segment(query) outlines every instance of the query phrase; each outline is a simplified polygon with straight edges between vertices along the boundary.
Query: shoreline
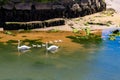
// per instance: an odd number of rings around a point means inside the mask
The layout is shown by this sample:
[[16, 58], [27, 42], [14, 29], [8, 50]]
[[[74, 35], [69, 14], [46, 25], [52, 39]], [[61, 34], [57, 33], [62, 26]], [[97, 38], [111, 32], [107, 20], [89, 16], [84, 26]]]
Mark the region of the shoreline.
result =
[[[64, 31], [72, 31], [72, 28], [69, 26], [68, 25], [72, 23], [74, 25], [71, 27], [74, 27], [79, 30], [82, 30], [80, 29], [88, 27], [92, 30], [101, 29], [101, 30], [109, 28], [120, 27], [120, 17], [119, 19], [120, 15], [120, 6], [118, 6], [120, 2], [119, 0], [105, 0], [106, 4], [107, 4], [106, 9], [107, 7], [106, 11], [98, 12], [93, 14], [84, 16], [85, 17], [81, 17], [70, 19], [66, 19], [65, 22], [66, 22], [65, 25], [61, 26], [56, 26], [47, 28], [37, 29], [33, 29], [36, 31], [40, 31], [38, 30], [43, 31], [45, 31], [53, 29], [56, 29]], [[110, 26], [104, 26], [96, 25], [92, 25], [86, 26], [84, 25], [86, 21], [93, 21], [91, 20], [95, 20], [95, 22], [105, 23], [106, 22], [111, 22]], [[109, 9], [114, 9], [115, 11], [116, 12], [112, 11], [114, 12], [110, 11], [107, 11]], [[106, 14], [103, 13], [105, 12]], [[79, 20], [81, 21], [78, 21]]]
[[[90, 28], [90, 30], [94, 30], [101, 29], [102, 30], [110, 28], [115, 28], [120, 27], [120, 17], [119, 19], [120, 15], [117, 13], [115, 13], [111, 16], [100, 16], [101, 12], [99, 13], [97, 13], [83, 17], [81, 17], [72, 19], [68, 19], [64, 21], [66, 22], [65, 25], [57, 26], [50, 27], [46, 28], [43, 28], [33, 29], [33, 31], [44, 31], [53, 30], [68, 31], [73, 31], [73, 28], [70, 27], [73, 27], [78, 30], [81, 30], [86, 28], [86, 27]], [[102, 24], [103, 22], [103, 24], [106, 23], [107, 25], [107, 22], [111, 22], [112, 23], [108, 25], [110, 26], [102, 25], [89, 25], [89, 24], [86, 26], [85, 24], [90, 21], [92, 21], [93, 17], [94, 19], [93, 23], [97, 23], [97, 22]], [[68, 26], [72, 24], [74, 26]], [[82, 18], [83, 20], [80, 20]], [[80, 21], [78, 21], [79, 19]]]
[[[80, 31], [81, 30], [86, 29], [84, 28], [88, 28], [92, 31], [90, 32], [93, 32], [99, 34], [102, 32], [100, 31], [105, 29], [112, 28], [118, 28], [116, 27], [120, 28], [120, 14], [112, 11], [106, 10], [106, 11], [95, 13], [91, 15], [89, 15], [82, 17], [75, 18], [69, 19], [65, 19], [65, 25], [49, 27], [47, 28], [39, 28], [30, 30], [30, 32], [24, 33], [18, 33], [21, 31], [19, 30], [16, 32], [12, 34], [15, 34], [15, 36], [10, 35], [3, 33], [6, 32], [2, 29], [4, 28], [0, 28], [0, 42], [4, 43], [10, 40], [23, 40], [28, 39], [32, 40], [39, 39], [43, 42], [46, 43], [44, 42], [49, 41], [60, 40], [58, 39], [64, 40], [62, 41], [64, 42], [57, 45], [63, 46], [63, 47], [74, 51], [72, 47], [68, 46], [73, 44], [74, 48], [75, 49], [83, 46], [81, 45], [73, 42], [69, 39], [65, 37], [68, 36], [75, 35], [75, 33], [73, 33], [73, 28], [74, 28]], [[57, 32], [48, 33], [46, 32], [50, 30], [54, 30], [59, 31]], [[91, 23], [93, 24], [88, 24]], [[98, 30], [98, 33], [97, 32]]]
[[[73, 29], [74, 28], [80, 30], [85, 28], [88, 27], [92, 30], [101, 29], [101, 30], [113, 27], [120, 27], [120, 11], [119, 13], [120, 9], [119, 11], [120, 6], [117, 5], [120, 3], [120, 1], [118, 0], [105, 0], [106, 4], [107, 4], [106, 9], [107, 7], [106, 11], [99, 12], [89, 15], [87, 15], [83, 17], [74, 18], [70, 19], [64, 19], [65, 21], [65, 25], [57, 26], [42, 28], [31, 29], [33, 30], [31, 31], [46, 31], [54, 29], [56, 30], [65, 31], [73, 31]], [[87, 23], [89, 22], [96, 23], [105, 24], [107, 25], [92, 25]], [[0, 31], [4, 31], [3, 28], [0, 28]], [[112, 10], [113, 8], [115, 10]], [[111, 10], [109, 10], [110, 8]], [[109, 23], [109, 27], [108, 25]], [[70, 27], [74, 27], [72, 28]]]

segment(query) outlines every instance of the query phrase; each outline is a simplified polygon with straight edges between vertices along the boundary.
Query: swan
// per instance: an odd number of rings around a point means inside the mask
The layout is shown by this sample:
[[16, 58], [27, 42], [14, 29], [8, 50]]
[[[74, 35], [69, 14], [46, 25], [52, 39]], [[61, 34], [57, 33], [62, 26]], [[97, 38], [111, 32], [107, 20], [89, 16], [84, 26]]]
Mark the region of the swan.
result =
[[32, 47], [35, 48], [41, 48], [42, 46], [38, 44], [37, 45], [33, 44], [32, 43]]
[[64, 41], [61, 40], [54, 40], [55, 43], [62, 42]]
[[22, 51], [25, 50], [29, 50], [31, 47], [24, 45], [20, 46], [20, 40], [18, 40], [18, 48], [17, 46], [18, 50]]
[[43, 43], [42, 46], [43, 47], [47, 46]]
[[58, 40], [58, 42], [64, 42], [62, 40]]
[[58, 43], [58, 41], [56, 40], [53, 41], [56, 43]]
[[43, 47], [41, 45], [37, 44], [37, 47], [39, 48]]
[[52, 52], [50, 53], [54, 53], [58, 50], [59, 46], [53, 45], [52, 45], [48, 47], [48, 43], [46, 41], [46, 50]]
[[33, 48], [37, 47], [37, 45], [33, 44], [32, 45]]

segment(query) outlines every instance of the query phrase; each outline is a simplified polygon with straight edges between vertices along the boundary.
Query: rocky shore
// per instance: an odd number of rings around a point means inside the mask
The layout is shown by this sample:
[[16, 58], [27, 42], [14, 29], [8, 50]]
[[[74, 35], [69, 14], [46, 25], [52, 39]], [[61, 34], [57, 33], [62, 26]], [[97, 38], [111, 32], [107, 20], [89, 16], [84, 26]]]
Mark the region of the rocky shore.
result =
[[83, 29], [87, 27], [88, 27], [92, 30], [103, 29], [115, 27], [120, 27], [120, 17], [119, 19], [120, 15], [120, 9], [118, 5], [120, 2], [119, 0], [105, 0], [106, 4], [107, 4], [106, 7], [107, 9], [104, 11], [92, 14], [93, 15], [89, 15], [82, 17], [75, 18], [71, 19], [67, 19], [65, 20], [66, 24], [63, 26], [59, 26], [40, 29], [34, 29], [37, 30], [44, 30], [44, 31], [52, 29], [56, 29], [66, 31], [71, 31], [74, 29], [72, 28], [71, 27], [71, 26], [79, 30]]
[[[114, 8], [118, 6], [115, 5], [117, 0], [113, 0], [113, 3], [115, 4], [111, 4], [112, 2], [112, 1], [110, 2], [109, 0], [105, 0], [107, 5], [105, 6], [108, 8], [104, 11], [98, 12], [91, 15], [89, 15], [81, 17], [80, 16], [76, 18], [63, 18], [65, 21], [65, 25], [55, 26], [41, 28], [33, 29], [34, 32], [34, 30], [37, 31], [41, 31], [52, 30], [56, 30], [69, 31], [73, 31], [73, 27], [74, 28], [78, 30], [84, 29], [84, 28], [88, 27], [92, 30], [100, 29], [104, 29], [112, 27], [119, 27], [120, 25], [120, 14], [118, 10], [119, 10], [119, 6], [118, 8]], [[64, 0], [64, 3], [69, 3], [69, 2], [68, 0], [65, 2]], [[63, 4], [62, 0], [60, 0], [62, 2]], [[1, 30], [3, 30], [2, 28]]]
[[74, 28], [78, 30], [81, 30], [86, 28], [87, 27], [91, 29], [92, 30], [96, 30], [101, 29], [101, 30], [103, 29], [115, 27], [120, 27], [120, 20], [119, 16], [120, 17], [119, 13], [114, 12], [114, 10], [108, 9], [108, 10], [101, 12], [86, 16], [82, 17], [75, 18], [71, 19], [65, 19], [65, 25], [57, 26], [50, 27], [46, 28], [32, 29], [38, 31], [42, 31], [53, 30], [51, 29], [56, 30], [69, 31], [73, 31], [73, 27]]
[[5, 22], [21, 22], [38, 21], [42, 21], [55, 18], [65, 18], [69, 19], [71, 18], [80, 17], [91, 14], [102, 11], [106, 9], [106, 5], [104, 1], [102, 0], [83, 0], [79, 1], [71, 0], [59, 0], [51, 2], [43, 3], [36, 2], [32, 2], [28, 0], [27, 2], [19, 2], [19, 0], [18, 1], [17, 3], [15, 0], [11, 0], [6, 3], [1, 5], [0, 8], [0, 26], [5, 26], [6, 28], [5, 24], [6, 26]]

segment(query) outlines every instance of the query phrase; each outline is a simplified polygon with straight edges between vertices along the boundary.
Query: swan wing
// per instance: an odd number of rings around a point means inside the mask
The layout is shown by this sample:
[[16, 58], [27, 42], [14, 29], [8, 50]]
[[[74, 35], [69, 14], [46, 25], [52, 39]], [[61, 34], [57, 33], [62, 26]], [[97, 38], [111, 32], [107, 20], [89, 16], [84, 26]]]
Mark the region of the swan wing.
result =
[[20, 47], [28, 48], [32, 48], [31, 47], [24, 45]]
[[19, 49], [26, 50], [31, 48], [31, 47], [24, 45], [19, 47], [17, 48]]
[[54, 51], [58, 49], [58, 46], [53, 45], [51, 46], [46, 50], [53, 51]]

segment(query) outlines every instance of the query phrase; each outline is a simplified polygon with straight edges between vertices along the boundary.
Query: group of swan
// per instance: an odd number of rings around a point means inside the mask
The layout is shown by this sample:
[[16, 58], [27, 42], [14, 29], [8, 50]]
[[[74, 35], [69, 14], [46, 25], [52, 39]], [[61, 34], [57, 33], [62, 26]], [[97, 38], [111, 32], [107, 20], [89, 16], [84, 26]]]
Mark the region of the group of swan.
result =
[[[52, 53], [54, 53], [58, 50], [59, 46], [54, 45], [48, 46], [48, 42], [45, 43], [47, 44], [37, 45], [39, 44], [36, 45], [32, 44], [33, 47], [45, 47], [46, 45], [46, 50]], [[20, 40], [18, 40], [18, 48], [17, 46], [18, 50], [19, 51], [29, 50], [31, 47], [24, 45], [20, 46]], [[62, 40], [58, 40], [59, 42], [62, 42]], [[56, 41], [57, 41], [57, 40], [56, 40]]]
[[41, 48], [42, 46], [43, 45], [36, 44], [38, 45], [32, 44], [32, 47], [37, 48]]
[[[47, 46], [45, 45], [47, 44], [40, 44], [42, 45], [38, 44], [32, 44], [33, 49], [34, 48], [39, 48]], [[55, 43], [64, 42], [61, 40], [55, 40], [53, 41], [48, 41], [47, 43], [51, 44]]]

